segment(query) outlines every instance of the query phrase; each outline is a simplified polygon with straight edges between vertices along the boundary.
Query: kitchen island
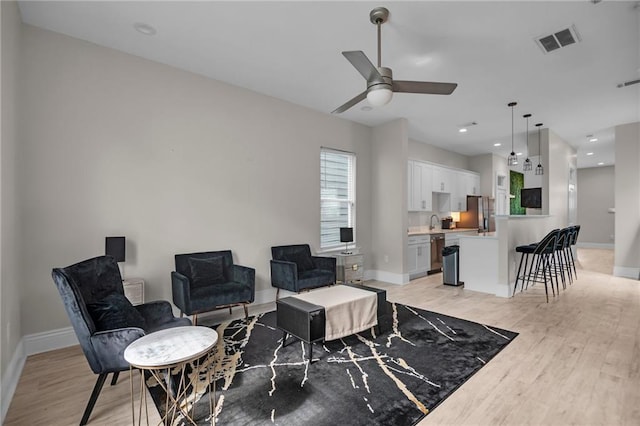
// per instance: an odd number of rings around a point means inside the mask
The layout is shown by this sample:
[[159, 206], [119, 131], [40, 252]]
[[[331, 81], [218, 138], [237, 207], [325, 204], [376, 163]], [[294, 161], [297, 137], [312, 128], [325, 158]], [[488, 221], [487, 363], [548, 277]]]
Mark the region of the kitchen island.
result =
[[524, 215], [520, 216], [496, 216], [496, 232], [476, 235], [461, 235], [459, 241], [460, 250], [459, 254], [460, 280], [464, 282], [465, 289], [487, 293], [502, 297], [510, 297], [513, 291], [513, 287], [516, 277], [516, 264], [519, 260], [519, 256], [516, 256], [515, 248], [518, 246], [537, 242], [551, 230], [560, 227], [553, 216], [539, 215]]

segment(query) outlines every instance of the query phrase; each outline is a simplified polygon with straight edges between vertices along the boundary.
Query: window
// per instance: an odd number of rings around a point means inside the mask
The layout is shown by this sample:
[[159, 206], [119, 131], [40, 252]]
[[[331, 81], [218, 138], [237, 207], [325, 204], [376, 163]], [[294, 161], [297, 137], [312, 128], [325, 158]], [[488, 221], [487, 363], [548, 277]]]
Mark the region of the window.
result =
[[321, 153], [320, 175], [321, 191], [321, 249], [328, 249], [341, 247], [344, 243], [340, 243], [340, 227], [355, 227], [355, 154], [322, 148]]

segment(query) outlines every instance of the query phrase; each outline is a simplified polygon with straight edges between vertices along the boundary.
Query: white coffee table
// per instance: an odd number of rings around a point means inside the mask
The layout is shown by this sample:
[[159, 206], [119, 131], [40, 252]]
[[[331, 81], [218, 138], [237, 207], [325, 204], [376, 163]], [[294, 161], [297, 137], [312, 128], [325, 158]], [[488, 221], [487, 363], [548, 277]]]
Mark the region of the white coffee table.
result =
[[[190, 385], [196, 385], [198, 374], [186, 375], [185, 368], [189, 363], [196, 362], [195, 368], [199, 369], [199, 359], [205, 355], [210, 356], [218, 340], [218, 334], [212, 328], [196, 326], [182, 326], [158, 331], [144, 336], [131, 343], [124, 351], [124, 358], [130, 365], [131, 394], [132, 414], [133, 424], [135, 424], [135, 410], [133, 394], [133, 368], [141, 369], [140, 404], [138, 416], [138, 425], [141, 421], [143, 402], [148, 421], [148, 412], [146, 412], [146, 397], [144, 371], [149, 371], [167, 394], [165, 414], [162, 420], [165, 424], [172, 424], [179, 412], [183, 415], [186, 421], [196, 424], [192, 417], [194, 404], [191, 405], [191, 416], [187, 408], [188, 404], [183, 407], [181, 403], [186, 402], [186, 393]], [[178, 387], [174, 395], [169, 385], [172, 369], [175, 373], [176, 368], [179, 372], [179, 380]], [[211, 393], [209, 391], [209, 403], [211, 423], [215, 423], [213, 404], [215, 397], [215, 382]], [[211, 383], [211, 363], [207, 357], [207, 384]], [[167, 374], [162, 378], [163, 372]]]

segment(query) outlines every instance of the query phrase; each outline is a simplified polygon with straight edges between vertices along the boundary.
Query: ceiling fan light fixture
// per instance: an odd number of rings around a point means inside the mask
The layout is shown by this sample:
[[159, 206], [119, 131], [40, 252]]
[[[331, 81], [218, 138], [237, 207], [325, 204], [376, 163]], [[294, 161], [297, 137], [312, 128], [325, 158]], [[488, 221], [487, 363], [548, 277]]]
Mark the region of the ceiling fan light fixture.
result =
[[388, 104], [391, 100], [393, 96], [393, 93], [391, 89], [384, 87], [378, 88], [371, 88], [367, 93], [367, 99], [369, 103], [373, 106], [382, 106]]

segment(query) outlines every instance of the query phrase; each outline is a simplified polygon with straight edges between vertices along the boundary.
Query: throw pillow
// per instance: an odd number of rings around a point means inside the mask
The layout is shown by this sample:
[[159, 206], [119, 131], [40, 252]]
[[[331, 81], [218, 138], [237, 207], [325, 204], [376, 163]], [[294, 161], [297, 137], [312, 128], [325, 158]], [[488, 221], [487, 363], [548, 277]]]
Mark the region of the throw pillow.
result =
[[192, 286], [199, 287], [222, 283], [226, 282], [224, 271], [224, 258], [220, 256], [203, 259], [195, 258], [189, 258], [189, 263], [191, 270], [191, 282]]
[[98, 331], [112, 330], [120, 328], [135, 327], [145, 329], [146, 325], [145, 319], [124, 295], [119, 293], [111, 293], [101, 300], [87, 305], [88, 310], [95, 324]]
[[298, 271], [298, 273], [304, 272], [309, 270], [316, 269], [312, 259], [305, 251], [301, 251], [291, 253], [286, 256], [286, 260], [292, 262], [296, 263]]

